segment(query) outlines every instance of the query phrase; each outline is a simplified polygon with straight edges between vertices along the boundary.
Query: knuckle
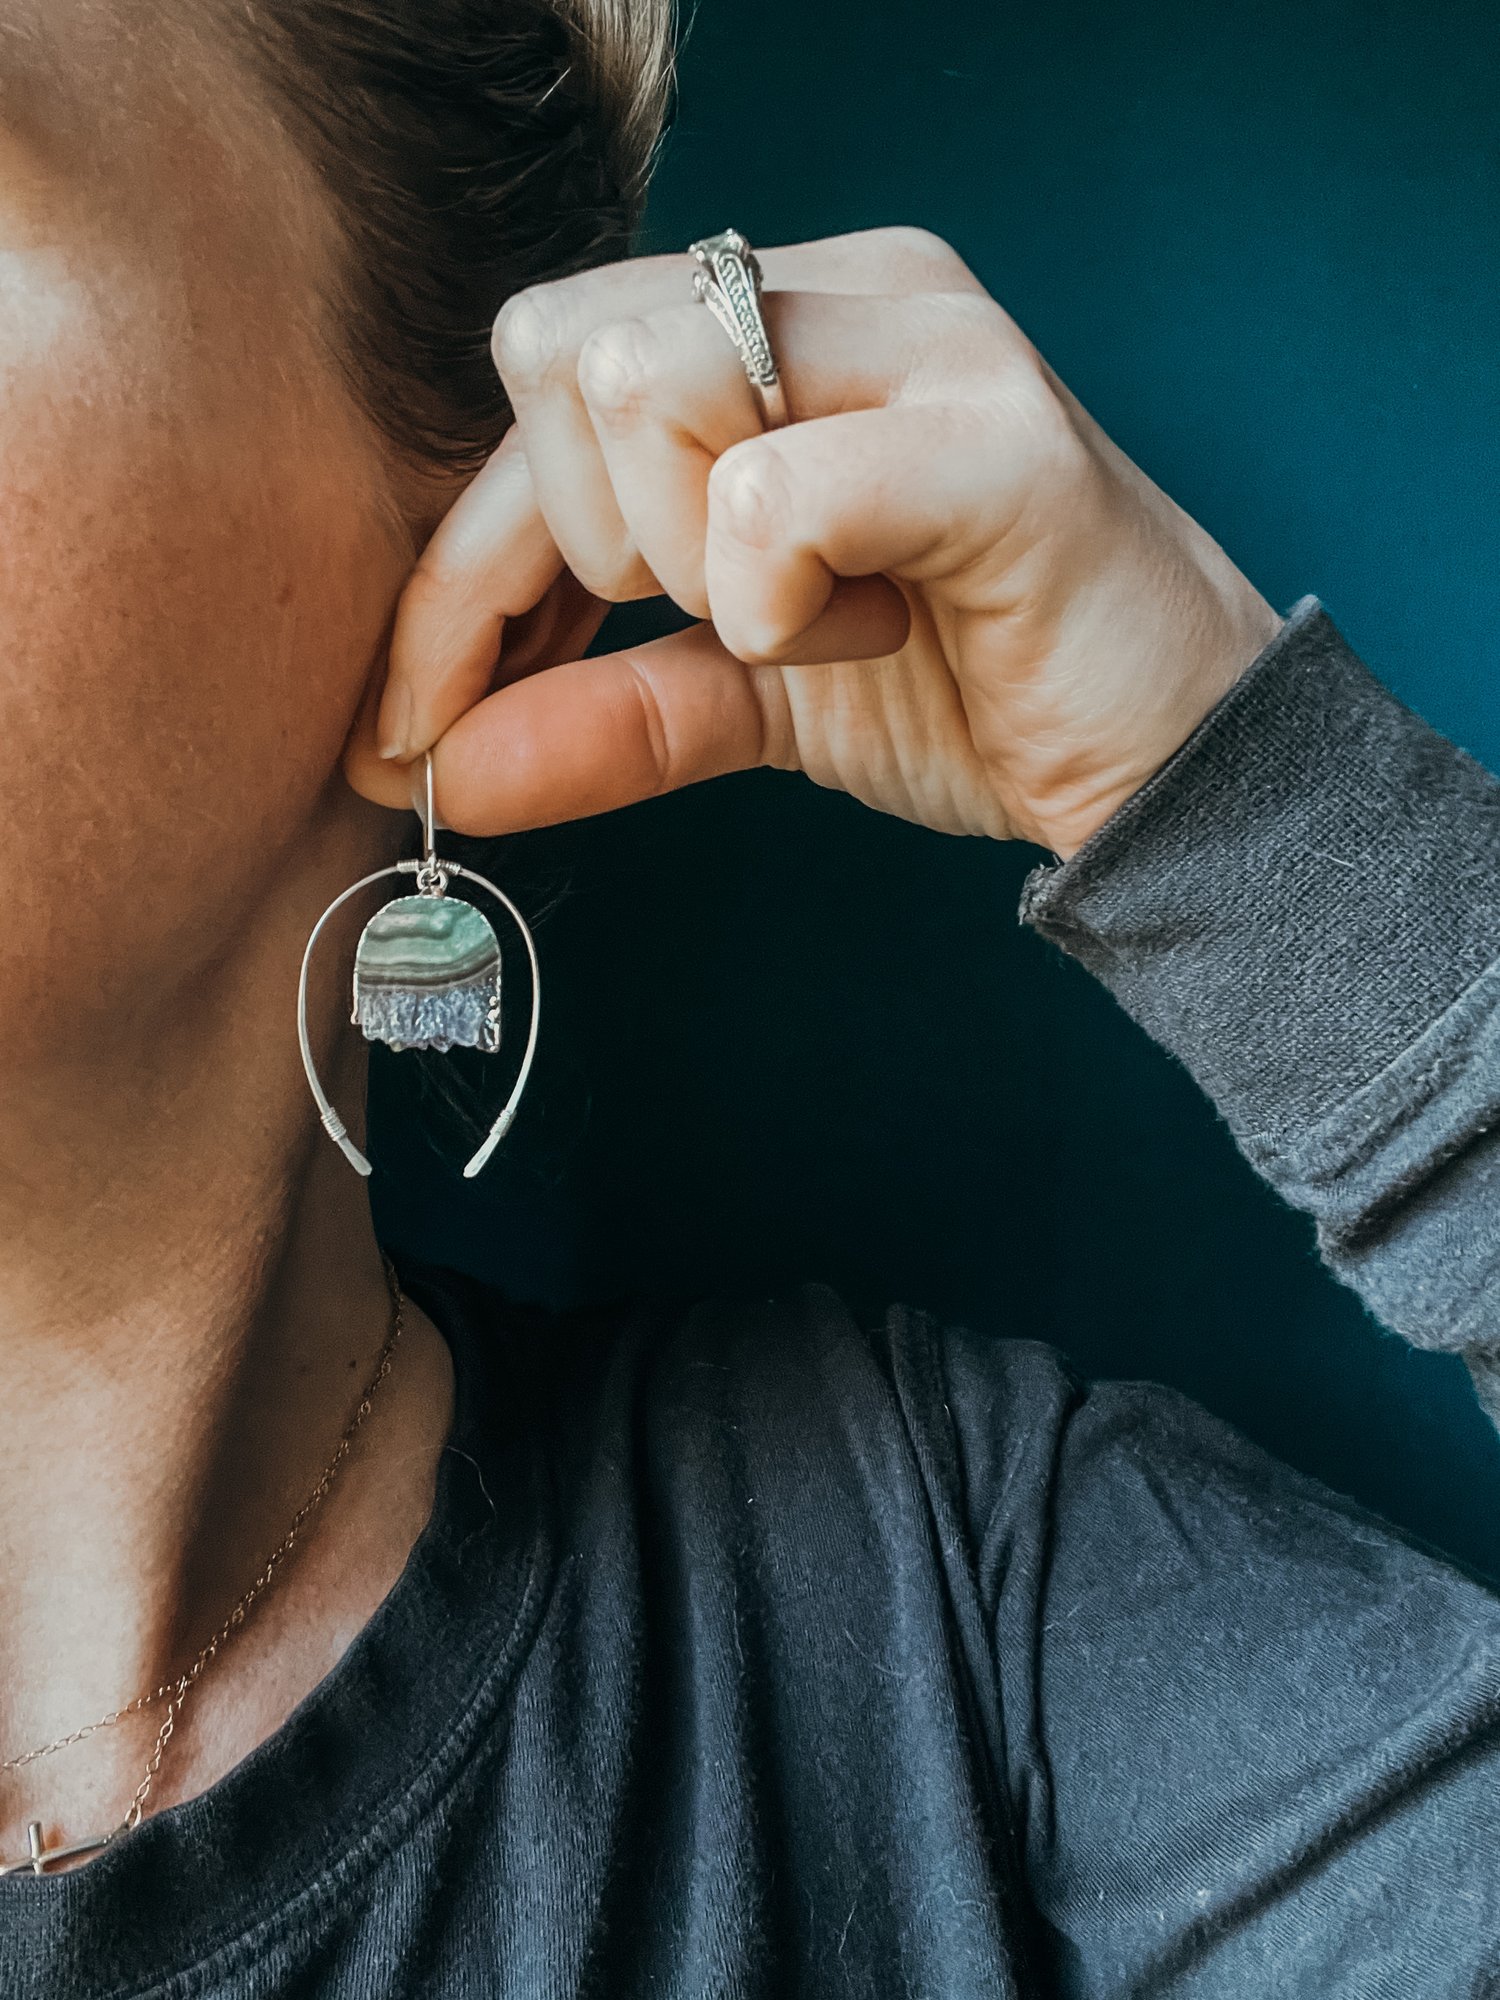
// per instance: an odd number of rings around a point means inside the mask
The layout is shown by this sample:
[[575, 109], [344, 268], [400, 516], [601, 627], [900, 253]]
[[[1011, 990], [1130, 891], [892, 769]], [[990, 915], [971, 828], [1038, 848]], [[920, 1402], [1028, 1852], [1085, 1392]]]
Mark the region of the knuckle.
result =
[[1010, 357], [992, 376], [989, 391], [977, 408], [985, 409], [999, 451], [1014, 477], [1021, 479], [1035, 502], [1049, 507], [1087, 505], [1096, 494], [1099, 466], [1089, 442], [1040, 357], [1027, 354]]
[[664, 792], [672, 788], [675, 774], [675, 757], [661, 704], [648, 673], [639, 660], [631, 658], [631, 683], [657, 791]]
[[568, 568], [587, 593], [603, 602], [616, 603], [631, 602], [654, 594], [657, 587], [642, 557], [628, 540], [614, 546], [573, 553], [568, 556]]
[[788, 694], [788, 679], [774, 668], [751, 662], [745, 679], [752, 702], [757, 737], [754, 760], [756, 765], [791, 771], [799, 768], [800, 760], [797, 744], [794, 709]]
[[431, 606], [443, 606], [461, 586], [462, 576], [455, 565], [430, 549], [424, 551], [407, 577], [401, 593], [403, 610], [409, 612], [413, 609], [424, 612]]
[[956, 378], [980, 383], [1009, 368], [1024, 348], [1012, 321], [994, 300], [981, 291], [929, 291], [911, 300], [908, 333], [915, 374], [951, 383]]
[[996, 373], [997, 396], [1012, 437], [1023, 442], [1034, 467], [1064, 477], [1083, 468], [1088, 452], [1043, 363], [1033, 349], [1009, 353]]
[[773, 666], [785, 663], [794, 643], [784, 633], [762, 618], [742, 614], [729, 632], [720, 631], [720, 637], [727, 650], [744, 664], [751, 666]]
[[566, 316], [556, 295], [558, 281], [524, 288], [506, 301], [494, 321], [490, 349], [496, 366], [506, 384], [530, 385], [542, 381], [555, 366], [562, 349]]
[[654, 342], [648, 328], [638, 319], [614, 321], [596, 329], [582, 343], [577, 364], [577, 384], [591, 410], [611, 424], [625, 423], [637, 418], [650, 398], [654, 379]]
[[1026, 343], [1020, 339], [1009, 315], [987, 294], [981, 291], [946, 291], [929, 294], [930, 307], [947, 325], [985, 346], [987, 350], [1022, 359], [1027, 353]]
[[724, 531], [751, 547], [767, 548], [783, 538], [791, 522], [793, 497], [788, 469], [779, 451], [760, 440], [734, 447], [720, 456], [710, 471], [708, 486], [710, 513]]
[[912, 283], [940, 284], [951, 279], [956, 272], [967, 271], [956, 251], [936, 233], [919, 225], [898, 224], [884, 226], [867, 232], [885, 268], [899, 280]]

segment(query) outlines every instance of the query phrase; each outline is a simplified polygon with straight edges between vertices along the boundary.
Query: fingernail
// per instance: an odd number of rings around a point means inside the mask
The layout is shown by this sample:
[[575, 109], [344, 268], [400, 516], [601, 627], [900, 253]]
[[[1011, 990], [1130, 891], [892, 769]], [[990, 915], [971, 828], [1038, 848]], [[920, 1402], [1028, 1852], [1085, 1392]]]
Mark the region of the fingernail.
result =
[[[394, 720], [384, 720], [380, 727], [378, 748], [380, 756], [385, 759], [395, 759], [407, 755], [413, 720], [414, 705], [410, 686], [402, 682], [395, 691]], [[392, 705], [388, 698], [382, 703], [382, 716], [387, 715]]]

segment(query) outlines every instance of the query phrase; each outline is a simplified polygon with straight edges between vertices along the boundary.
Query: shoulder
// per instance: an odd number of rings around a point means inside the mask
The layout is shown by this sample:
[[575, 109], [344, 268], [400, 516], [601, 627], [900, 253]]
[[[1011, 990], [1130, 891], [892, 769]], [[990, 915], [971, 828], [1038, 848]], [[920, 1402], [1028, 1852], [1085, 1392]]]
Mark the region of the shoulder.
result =
[[478, 1376], [496, 1450], [525, 1433], [564, 1490], [596, 1492], [600, 1479], [620, 1475], [667, 1507], [762, 1506], [793, 1531], [799, 1516], [861, 1513], [894, 1523], [905, 1505], [941, 1527], [943, 1543], [1004, 1532], [1007, 1511], [1034, 1514], [1060, 1466], [1065, 1432], [1092, 1392], [1059, 1351], [1045, 1343], [945, 1322], [917, 1304], [859, 1307], [828, 1283], [810, 1280], [770, 1292], [727, 1286], [705, 1295], [634, 1297], [560, 1311], [518, 1302], [476, 1278], [406, 1260], [402, 1273], [462, 1350], [463, 1367]]
[[502, 1288], [455, 1269], [402, 1256], [401, 1275], [451, 1339], [497, 1441], [526, 1432], [561, 1467], [581, 1468], [602, 1451], [617, 1460], [623, 1450], [692, 1479], [711, 1467], [743, 1484], [782, 1480], [793, 1465], [848, 1484], [910, 1473], [977, 1529], [1000, 1533], [1044, 1491], [1077, 1498], [1132, 1486], [1143, 1464], [1171, 1464], [1186, 1482], [1234, 1487], [1242, 1495], [1269, 1488], [1284, 1502], [1289, 1482], [1323, 1498], [1327, 1489], [1298, 1475], [1179, 1390], [1151, 1381], [1088, 1379], [1053, 1345], [986, 1326], [948, 1322], [917, 1303], [855, 1304], [831, 1284], [811, 1279], [770, 1292], [727, 1286], [702, 1296], [632, 1296], [561, 1310], [512, 1299]]
[[1205, 1625], [1231, 1616], [1256, 1576], [1276, 1603], [1298, 1601], [1291, 1579], [1316, 1577], [1321, 1591], [1376, 1573], [1382, 1590], [1429, 1559], [1352, 1501], [1293, 1470], [1176, 1389], [1145, 1381], [1087, 1380], [1054, 1346], [944, 1319], [907, 1302], [862, 1309], [831, 1285], [811, 1280], [772, 1292], [725, 1288], [697, 1298], [638, 1297], [562, 1311], [517, 1302], [474, 1278], [404, 1263], [401, 1274], [455, 1341], [473, 1418], [465, 1442], [489, 1493], [538, 1496], [562, 1559], [603, 1591], [630, 1577], [690, 1623], [707, 1591], [774, 1606], [793, 1629], [811, 1604], [840, 1631], [876, 1635], [908, 1619], [916, 1596], [975, 1662], [993, 1642], [1013, 1651], [1004, 1678], [1024, 1689], [1029, 1634], [1066, 1629], [1089, 1652], [1088, 1633], [1133, 1623], [1161, 1602]]

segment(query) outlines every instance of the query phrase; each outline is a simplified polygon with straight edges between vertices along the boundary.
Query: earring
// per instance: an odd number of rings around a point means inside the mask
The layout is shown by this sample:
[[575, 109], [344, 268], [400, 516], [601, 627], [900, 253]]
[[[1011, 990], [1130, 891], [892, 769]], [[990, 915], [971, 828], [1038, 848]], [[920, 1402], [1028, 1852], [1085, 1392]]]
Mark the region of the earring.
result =
[[510, 898], [478, 872], [435, 854], [432, 757], [426, 753], [422, 859], [401, 861], [361, 878], [336, 897], [315, 924], [304, 951], [298, 990], [298, 1035], [305, 1072], [324, 1127], [359, 1173], [369, 1176], [372, 1164], [353, 1142], [322, 1087], [313, 1060], [307, 1024], [307, 979], [315, 946], [328, 920], [357, 892], [393, 874], [414, 874], [418, 893], [388, 902], [365, 925], [354, 956], [352, 1021], [370, 1041], [382, 1041], [393, 1049], [473, 1047], [493, 1053], [500, 1045], [501, 955], [495, 932], [483, 912], [471, 902], [448, 894], [450, 880], [461, 877], [483, 888], [508, 910], [520, 931], [529, 956], [532, 985], [531, 1020], [519, 1073], [508, 1100], [480, 1148], [463, 1168], [464, 1178], [479, 1174], [513, 1122], [532, 1067], [540, 1018], [540, 969], [531, 930]]

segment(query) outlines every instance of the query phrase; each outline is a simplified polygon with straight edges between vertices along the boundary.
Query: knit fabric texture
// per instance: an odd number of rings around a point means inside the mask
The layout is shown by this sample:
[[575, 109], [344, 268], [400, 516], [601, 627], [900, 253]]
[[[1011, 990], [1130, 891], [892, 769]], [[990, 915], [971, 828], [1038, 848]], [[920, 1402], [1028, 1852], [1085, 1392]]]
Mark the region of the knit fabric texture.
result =
[[1067, 864], [1035, 870], [1023, 891], [1022, 918], [1088, 967], [1210, 1093], [1247, 1157], [1286, 1200], [1315, 1218], [1322, 1255], [1386, 1325], [1423, 1347], [1465, 1351], [1493, 1415], [1500, 1393], [1494, 1350], [1500, 1346], [1500, 782], [1410, 711], [1367, 671], [1316, 598], [1309, 597], [1181, 749]]

